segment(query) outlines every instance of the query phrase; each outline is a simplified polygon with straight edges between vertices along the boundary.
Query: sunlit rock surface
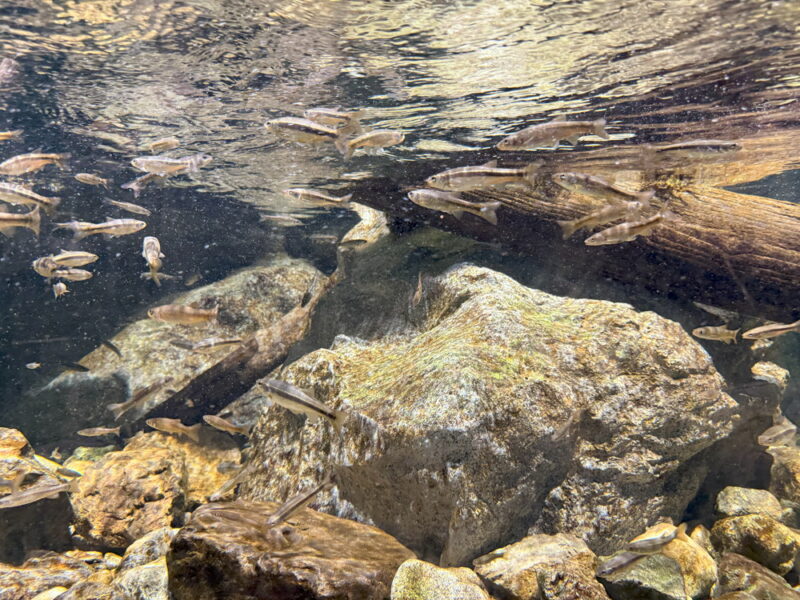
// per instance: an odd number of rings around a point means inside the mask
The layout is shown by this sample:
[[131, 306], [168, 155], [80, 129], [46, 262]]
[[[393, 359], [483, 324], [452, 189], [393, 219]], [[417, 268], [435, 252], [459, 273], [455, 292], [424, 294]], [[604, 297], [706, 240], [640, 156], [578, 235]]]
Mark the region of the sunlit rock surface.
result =
[[166, 555], [170, 544], [179, 529], [166, 527], [154, 531], [138, 539], [127, 548], [123, 557], [116, 570], [117, 574], [121, 574], [130, 569], [144, 565], [153, 562]]
[[720, 552], [728, 552], [740, 554], [761, 564], [781, 575], [788, 573], [793, 567], [800, 553], [800, 533], [782, 524], [772, 517], [762, 514], [751, 514], [749, 515], [726, 518], [716, 522], [711, 530], [712, 541]]
[[[307, 509], [300, 510], [286, 522], [273, 528], [257, 527], [253, 523], [263, 523], [279, 506], [275, 503], [236, 502], [207, 505], [195, 511], [190, 521], [173, 540], [167, 558], [170, 591], [175, 600], [252, 600], [270, 598], [365, 600], [382, 600], [388, 597], [392, 579], [399, 565], [415, 555], [389, 535], [372, 527]], [[214, 508], [225, 510], [225, 518], [214, 517]]]
[[117, 576], [114, 581], [115, 588], [126, 595], [129, 600], [169, 600], [168, 581], [168, 576], [165, 556], [152, 562], [130, 568]]
[[114, 336], [111, 341], [121, 350], [122, 359], [106, 346], [100, 346], [81, 360], [81, 364], [91, 369], [88, 373], [68, 372], [60, 375], [9, 410], [5, 419], [26, 431], [37, 432], [34, 441], [52, 441], [73, 437], [78, 429], [113, 423], [113, 416], [106, 406], [126, 401], [138, 391], [153, 383], [168, 378], [172, 380], [139, 408], [125, 413], [120, 422], [124, 423], [139, 417], [147, 408], [164, 400], [168, 387], [178, 388], [193, 376], [219, 360], [230, 347], [209, 353], [195, 352], [173, 345], [173, 341], [195, 342], [210, 337], [243, 337], [273, 322], [299, 304], [317, 271], [305, 261], [275, 255], [262, 265], [244, 269], [222, 280], [175, 297], [169, 303], [192, 304], [204, 308], [219, 306], [218, 325], [188, 326], [159, 322], [148, 318], [144, 315]]
[[40, 593], [55, 587], [70, 588], [76, 583], [85, 579], [97, 572], [105, 569], [105, 564], [101, 561], [93, 560], [95, 553], [70, 552], [63, 554], [47, 552], [26, 560], [20, 567], [12, 567], [8, 565], [0, 564], [0, 597], [4, 600], [28, 600]]
[[404, 562], [397, 571], [392, 582], [391, 591], [391, 600], [491, 600], [479, 578], [474, 572], [469, 569], [461, 567], [453, 568], [441, 568], [429, 563], [415, 559], [411, 559]]
[[721, 518], [754, 514], [762, 514], [780, 520], [783, 514], [783, 509], [778, 499], [768, 491], [730, 486], [723, 489], [718, 495], [716, 501], [716, 512]]
[[584, 542], [574, 536], [562, 534], [552, 535], [539, 534], [525, 537], [518, 542], [491, 552], [473, 561], [479, 575], [488, 582], [490, 590], [499, 597], [511, 600], [530, 600], [536, 598], [552, 599], [563, 598], [579, 598], [583, 600], [609, 600], [603, 586], [595, 579], [596, 557]]
[[728, 593], [744, 591], [748, 593], [757, 600], [785, 600], [800, 599], [800, 593], [792, 589], [785, 580], [765, 567], [738, 554], [732, 553], [726, 553], [721, 558], [719, 565], [719, 582], [716, 592], [721, 595]]
[[639, 600], [643, 598], [653, 598], [661, 600], [702, 600], [708, 597], [717, 580], [718, 575], [716, 563], [704, 548], [692, 541], [676, 538], [667, 544], [657, 553], [646, 555], [622, 569], [601, 578], [610, 596], [615, 600]]
[[[31, 504], [0, 510], [0, 562], [16, 564], [21, 562], [29, 551], [42, 549], [63, 550], [71, 547], [68, 527], [72, 517], [72, 512], [67, 495], [62, 493], [55, 499], [46, 498]], [[0, 480], [13, 481], [20, 473], [25, 473], [21, 483], [21, 491], [36, 486], [61, 483], [65, 481], [43, 464], [34, 459], [34, 451], [23, 434], [17, 430], [0, 427]], [[0, 491], [0, 498], [13, 491], [8, 487], [2, 487]]]
[[[703, 451], [731, 433], [737, 420], [735, 402], [723, 392], [724, 383], [705, 352], [676, 324], [649, 312], [638, 313], [626, 304], [558, 297], [523, 287], [510, 278], [484, 268], [460, 266], [429, 282], [411, 316], [418, 327], [370, 342], [340, 337], [330, 350], [313, 351], [284, 370], [284, 379], [311, 390], [321, 401], [349, 414], [341, 438], [325, 423], [306, 423], [277, 406], [270, 407], [253, 432], [253, 460], [270, 464], [244, 483], [241, 493], [247, 499], [283, 499], [296, 490], [299, 482], [318, 482], [320, 466], [332, 461], [339, 478], [339, 492], [323, 508], [376, 524], [428, 559], [455, 566], [531, 532], [573, 532], [600, 553], [613, 551], [658, 515], [678, 519], [714, 462], [714, 453]], [[298, 459], [301, 431], [303, 448]]]

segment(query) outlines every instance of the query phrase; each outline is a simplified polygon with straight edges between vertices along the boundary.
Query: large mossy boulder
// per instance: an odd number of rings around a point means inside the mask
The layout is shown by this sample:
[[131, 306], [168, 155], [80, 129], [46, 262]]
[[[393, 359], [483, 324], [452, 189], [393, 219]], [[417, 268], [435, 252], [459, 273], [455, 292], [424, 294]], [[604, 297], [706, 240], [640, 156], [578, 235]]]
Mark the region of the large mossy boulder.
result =
[[625, 304], [558, 297], [522, 286], [510, 278], [487, 269], [461, 265], [424, 284], [421, 296], [410, 308], [411, 325], [369, 342], [340, 336], [331, 348], [311, 352], [283, 370], [279, 377], [312, 391], [319, 400], [348, 414], [340, 435], [324, 422], [305, 422], [276, 405], [268, 409], [254, 429], [251, 464], [270, 464], [245, 480], [239, 494], [251, 500], [282, 500], [296, 491], [299, 482], [318, 482], [320, 465], [331, 465], [338, 477], [339, 492], [322, 503], [323, 509], [378, 525], [427, 560], [456, 566], [529, 533], [571, 532], [584, 539], [594, 551], [607, 554], [641, 531], [656, 515], [678, 520], [706, 474], [721, 460], [711, 447], [730, 436], [738, 421], [738, 406], [724, 391], [724, 382], [705, 351], [676, 323]]

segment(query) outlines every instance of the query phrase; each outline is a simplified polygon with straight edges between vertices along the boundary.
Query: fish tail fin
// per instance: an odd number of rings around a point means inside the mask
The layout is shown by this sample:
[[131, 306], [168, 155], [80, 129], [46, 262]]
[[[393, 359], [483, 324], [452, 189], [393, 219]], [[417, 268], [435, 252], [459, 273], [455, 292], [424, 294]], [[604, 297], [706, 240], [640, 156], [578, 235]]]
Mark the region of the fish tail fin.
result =
[[542, 161], [535, 161], [528, 164], [524, 169], [524, 179], [530, 183], [533, 183], [540, 167], [544, 164]]
[[349, 203], [352, 198], [353, 194], [352, 193], [345, 195], [346, 196], [340, 198], [341, 203], [344, 204]]
[[202, 426], [200, 423], [198, 423], [191, 426], [186, 427], [184, 431], [186, 436], [190, 438], [193, 441], [198, 444], [200, 443], [200, 434]]
[[212, 320], [214, 323], [218, 323], [219, 311], [219, 305], [218, 305], [213, 308], [212, 315]]
[[115, 421], [118, 421], [119, 419], [125, 411], [124, 403], [120, 403], [116, 404], [111, 404], [106, 407], [111, 412], [113, 416]]
[[41, 219], [40, 210], [37, 204], [32, 211], [28, 214], [29, 222], [28, 227], [39, 237], [40, 233], [40, 229]]
[[16, 492], [20, 491], [23, 482], [28, 472], [23, 471], [19, 471], [11, 482], [11, 487], [12, 493], [16, 493]]
[[661, 215], [662, 219], [667, 222], [676, 222], [680, 220], [679, 216], [675, 213], [669, 210], [662, 210]]
[[44, 206], [45, 211], [48, 216], [52, 216], [55, 211], [61, 200], [60, 198], [50, 198], [51, 202], [49, 205]]
[[74, 493], [79, 491], [79, 483], [81, 478], [80, 477], [76, 477], [69, 482], [67, 491], [70, 493]]
[[592, 122], [594, 134], [604, 139], [609, 139], [609, 135], [605, 129], [607, 123], [605, 119], [598, 119]]
[[337, 149], [343, 156], [345, 160], [349, 160], [352, 157], [353, 149], [348, 140], [345, 136], [339, 136], [335, 141], [335, 145]]
[[0, 234], [1, 234], [12, 239], [15, 233], [15, 229], [12, 227], [0, 227]]
[[650, 205], [650, 201], [654, 198], [655, 194], [655, 190], [651, 190], [641, 191], [635, 194], [638, 200], [644, 207], [648, 207]]
[[678, 525], [676, 529], [676, 538], [686, 542], [690, 542], [691, 541], [686, 532], [687, 528], [687, 523], [683, 522]]
[[577, 229], [575, 221], [569, 220], [563, 221], [557, 221], [557, 223], [562, 229], [563, 234], [561, 238], [565, 240], [569, 238], [574, 234]]
[[486, 203], [480, 210], [480, 216], [485, 220], [493, 225], [497, 226], [497, 219], [496, 210], [501, 206], [501, 202], [497, 201]]
[[71, 153], [64, 153], [56, 155], [55, 162], [60, 169], [65, 170], [69, 167], [69, 161], [71, 157]]
[[346, 419], [347, 415], [345, 412], [336, 410], [334, 418], [332, 421], [332, 425], [337, 434], [341, 435], [341, 430], [344, 423]]

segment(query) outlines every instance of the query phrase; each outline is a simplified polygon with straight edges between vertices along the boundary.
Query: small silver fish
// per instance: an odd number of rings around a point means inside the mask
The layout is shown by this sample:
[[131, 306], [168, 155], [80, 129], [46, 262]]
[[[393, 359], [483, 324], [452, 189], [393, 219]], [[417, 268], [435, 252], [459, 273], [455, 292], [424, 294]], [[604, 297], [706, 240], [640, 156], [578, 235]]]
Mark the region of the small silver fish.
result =
[[215, 415], [204, 415], [203, 418], [204, 422], [214, 428], [228, 433], [239, 434], [245, 436], [249, 435], [251, 427], [244, 425], [236, 425], [222, 418]]
[[196, 352], [205, 352], [214, 351], [222, 348], [226, 348], [232, 346], [239, 345], [243, 342], [242, 338], [231, 338], [211, 337], [199, 341], [193, 344], [191, 344], [190, 349]]
[[465, 213], [473, 214], [482, 218], [492, 224], [497, 225], [496, 211], [501, 205], [500, 201], [482, 202], [472, 202], [465, 200], [455, 193], [430, 189], [419, 189], [408, 192], [409, 199], [417, 205], [427, 208], [448, 213], [458, 218], [462, 218]]
[[616, 244], [635, 240], [639, 236], [644, 236], [648, 235], [657, 227], [668, 221], [676, 220], [678, 217], [669, 211], [662, 211], [648, 218], [635, 221], [627, 222], [617, 225], [601, 231], [587, 238], [584, 243], [590, 246], [594, 246]]
[[557, 149], [560, 141], [566, 140], [573, 145], [584, 135], [593, 134], [607, 140], [609, 136], [605, 129], [606, 123], [605, 119], [599, 119], [592, 121], [568, 121], [560, 115], [548, 122], [531, 126], [508, 136], [499, 142], [496, 146], [497, 150], [506, 151], [524, 150], [545, 147]]
[[159, 240], [155, 237], [151, 236], [146, 236], [143, 241], [143, 248], [142, 255], [145, 259], [149, 268], [149, 273], [145, 273], [143, 277], [150, 279], [158, 286], [161, 286], [160, 279], [162, 276], [159, 272], [162, 266], [162, 260], [165, 256], [161, 251]]
[[613, 203], [623, 204], [635, 201], [648, 204], [655, 194], [654, 190], [650, 190], [638, 192], [629, 192], [615, 186], [602, 177], [572, 172], [560, 172], [552, 175], [553, 181], [563, 188], [573, 192], [585, 195]]
[[743, 339], [753, 340], [773, 338], [787, 333], [800, 331], [800, 320], [789, 324], [773, 323], [751, 329], [742, 334]]
[[125, 402], [107, 405], [107, 409], [112, 412], [115, 421], [118, 421], [123, 414], [134, 407], [143, 404], [153, 394], [172, 381], [173, 377], [169, 377], [160, 379], [137, 391], [132, 395], [130, 399]]
[[737, 312], [731, 311], [694, 301], [693, 305], [702, 310], [720, 318], [726, 323], [736, 319], [740, 316]]
[[0, 132], [0, 141], [4, 141], [16, 138], [20, 136], [24, 131], [20, 129], [18, 130]]
[[33, 269], [42, 276], [49, 279], [53, 279], [53, 272], [61, 266], [52, 259], [52, 257], [43, 257], [35, 260], [32, 264]]
[[329, 475], [319, 484], [306, 491], [300, 493], [287, 501], [267, 519], [266, 524], [268, 527], [272, 527], [287, 519], [293, 514], [310, 502], [321, 492], [330, 490], [335, 484], [333, 477]]
[[203, 153], [180, 158], [174, 158], [163, 156], [147, 156], [134, 158], [130, 163], [138, 170], [162, 176], [170, 176], [185, 173], [195, 172], [207, 165], [212, 161], [212, 156]]
[[267, 379], [258, 383], [265, 389], [272, 400], [277, 404], [296, 414], [304, 414], [311, 419], [324, 418], [339, 432], [345, 417], [344, 413], [329, 407], [294, 385], [279, 380]]
[[113, 428], [103, 427], [99, 427], [84, 429], [77, 431], [78, 435], [86, 437], [100, 437], [108, 435], [120, 436], [120, 426]]
[[340, 109], [326, 108], [312, 108], [304, 111], [303, 116], [308, 119], [320, 124], [336, 128], [341, 133], [348, 133], [357, 134], [361, 132], [359, 120], [364, 114], [362, 110], [352, 111], [345, 111]]
[[167, 151], [180, 147], [180, 140], [176, 137], [172, 136], [170, 137], [161, 138], [150, 143], [145, 147], [149, 152], [153, 153]]
[[216, 321], [218, 314], [218, 306], [211, 309], [203, 309], [185, 305], [162, 305], [148, 310], [148, 317], [155, 320], [171, 323], [189, 325], [194, 325], [203, 324]]
[[109, 205], [114, 206], [128, 212], [145, 216], [149, 216], [152, 214], [150, 210], [136, 204], [122, 201], [118, 201], [106, 198], [102, 201]]
[[67, 483], [47, 483], [39, 484], [21, 491], [16, 491], [4, 496], [0, 497], [0, 509], [12, 508], [31, 504], [43, 499], [56, 499], [61, 492], [73, 492], [77, 490], [77, 479]]
[[602, 562], [597, 568], [596, 575], [602, 577], [606, 577], [616, 572], [621, 570], [647, 555], [633, 552], [622, 552]]
[[0, 201], [18, 205], [32, 205], [37, 206], [43, 210], [48, 214], [52, 214], [60, 202], [59, 198], [48, 197], [42, 196], [23, 186], [0, 181]]
[[66, 161], [70, 158], [70, 154], [38, 153], [30, 153], [13, 157], [1, 163], [0, 164], [0, 174], [10, 175], [14, 176], [34, 172], [49, 164], [55, 164], [62, 170], [66, 168]]
[[650, 553], [658, 551], [665, 545], [677, 537], [679, 533], [685, 531], [686, 526], [685, 522], [677, 527], [669, 523], [659, 523], [647, 529], [645, 532], [634, 538], [628, 543], [627, 550], [630, 551], [644, 553]]
[[692, 335], [701, 339], [716, 341], [720, 341], [726, 344], [735, 343], [737, 334], [739, 333], [740, 329], [732, 330], [728, 329], [726, 324], [719, 326], [708, 326], [696, 328], [692, 331]]
[[42, 365], [42, 363], [36, 362], [30, 362], [32, 363], [28, 363], [24, 366], [28, 369], [33, 370], [40, 368]]
[[577, 231], [584, 228], [590, 229], [599, 226], [605, 225], [623, 217], [629, 220], [634, 220], [640, 217], [641, 213], [649, 207], [649, 202], [643, 202], [635, 201], [616, 204], [611, 204], [601, 209], [597, 210], [577, 219], [565, 221], [557, 221], [563, 232], [563, 239], [568, 239]]
[[658, 157], [664, 157], [685, 159], [688, 158], [699, 159], [729, 154], [736, 152], [741, 149], [741, 145], [737, 142], [721, 140], [702, 140], [702, 139], [657, 146], [646, 146], [644, 151], [653, 153]]
[[82, 183], [89, 185], [98, 185], [102, 186], [107, 189], [109, 183], [108, 179], [102, 178], [96, 175], [89, 173], [79, 173], [74, 176], [76, 180]]
[[133, 193], [136, 199], [147, 184], [154, 182], [161, 182], [167, 177], [156, 173], [148, 173], [142, 176], [141, 176], [130, 182], [126, 183], [121, 186], [122, 189], [130, 189]]
[[58, 282], [52, 285], [54, 296], [56, 299], [64, 295], [69, 292], [69, 291], [65, 283], [61, 282]]
[[54, 256], [48, 257], [59, 266], [74, 267], [78, 267], [93, 263], [98, 260], [99, 256], [89, 252], [81, 251], [69, 251], [61, 250], [59, 254]]
[[352, 193], [341, 197], [332, 196], [328, 194], [314, 190], [301, 188], [291, 188], [282, 190], [283, 194], [293, 199], [318, 206], [324, 206], [332, 204], [340, 204], [347, 203], [352, 197]]
[[758, 444], [765, 447], [776, 446], [794, 446], [798, 428], [788, 419], [785, 416], [781, 415], [775, 420], [773, 425], [760, 434], [757, 438]]
[[16, 228], [26, 228], [31, 230], [38, 238], [40, 231], [40, 225], [41, 219], [39, 206], [35, 206], [30, 212], [21, 214], [15, 213], [0, 212], [0, 233], [6, 236], [11, 237]]
[[267, 121], [264, 126], [272, 133], [282, 138], [301, 143], [312, 143], [335, 142], [340, 138], [340, 133], [337, 129], [329, 127], [308, 119], [292, 117], [284, 117]]
[[152, 418], [145, 421], [148, 426], [161, 432], [179, 435], [183, 435], [189, 438], [196, 443], [200, 443], [200, 432], [201, 426], [199, 423], [191, 426], [184, 425], [180, 420], [168, 418]]
[[405, 138], [404, 134], [398, 131], [386, 130], [373, 130], [351, 139], [340, 137], [335, 141], [336, 146], [346, 160], [350, 158], [355, 150], [359, 148], [383, 148], [396, 145], [402, 143]]
[[54, 270], [51, 277], [58, 279], [64, 279], [70, 281], [84, 281], [92, 278], [93, 274], [87, 270], [69, 267], [65, 267]]
[[79, 240], [91, 235], [102, 234], [108, 237], [115, 237], [135, 233], [146, 227], [146, 222], [133, 219], [113, 219], [109, 217], [106, 222], [97, 224], [88, 222], [73, 221], [64, 223], [55, 223], [55, 228], [71, 229], [74, 233], [74, 239]]
[[532, 183], [541, 163], [535, 162], [520, 168], [501, 168], [497, 166], [497, 161], [493, 160], [483, 165], [453, 168], [430, 176], [425, 182], [428, 187], [446, 191], [467, 191], [484, 189], [499, 185], [504, 185], [510, 183]]

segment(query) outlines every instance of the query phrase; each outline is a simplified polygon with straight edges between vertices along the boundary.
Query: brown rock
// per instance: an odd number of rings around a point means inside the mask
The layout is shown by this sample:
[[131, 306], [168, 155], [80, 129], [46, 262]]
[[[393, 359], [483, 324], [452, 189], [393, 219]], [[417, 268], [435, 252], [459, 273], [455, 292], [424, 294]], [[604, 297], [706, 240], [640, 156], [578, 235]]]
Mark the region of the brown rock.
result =
[[392, 581], [391, 590], [391, 600], [491, 600], [479, 578], [472, 570], [463, 567], [449, 568], [442, 568], [427, 562], [416, 559], [409, 559], [400, 565]]
[[488, 582], [491, 591], [499, 597], [515, 600], [543, 600], [567, 598], [579, 598], [583, 600], [607, 600], [608, 596], [603, 587], [595, 578], [596, 557], [584, 542], [575, 536], [564, 534], [548, 535], [541, 534], [525, 537], [520, 541], [480, 557], [474, 561], [475, 570]]
[[182, 484], [186, 477], [186, 465], [182, 455], [165, 448], [149, 448], [110, 453], [87, 470], [79, 481], [79, 490], [71, 497], [76, 516], [74, 538], [78, 545], [103, 549], [123, 549], [140, 537], [151, 531], [164, 527], [170, 527], [182, 517], [186, 500]]
[[0, 458], [15, 457], [19, 458], [24, 457], [33, 457], [33, 451], [28, 441], [22, 433], [14, 429], [0, 427]]
[[108, 583], [93, 581], [87, 579], [74, 585], [66, 592], [62, 595], [58, 597], [58, 600], [129, 600], [128, 596], [122, 592], [118, 590], [112, 585]]
[[741, 516], [749, 514], [761, 514], [769, 516], [777, 520], [781, 520], [783, 509], [779, 501], [773, 494], [766, 490], [743, 488], [730, 486], [723, 489], [718, 495], [716, 501], [716, 513], [722, 518], [726, 517]]
[[249, 600], [275, 598], [357, 600], [382, 600], [388, 597], [392, 579], [400, 564], [413, 557], [413, 553], [387, 534], [373, 527], [306, 509], [299, 510], [288, 522], [271, 529], [258, 527], [279, 505], [275, 503], [234, 502], [205, 505], [196, 511], [190, 521], [174, 539], [167, 557], [170, 590], [176, 600]]
[[750, 595], [756, 600], [800, 600], [800, 594], [791, 588], [784, 579], [761, 565], [738, 554], [732, 553], [725, 553], [721, 558], [719, 565], [719, 581], [716, 592], [724, 597], [724, 595], [736, 592], [745, 592]]
[[91, 565], [81, 558], [48, 552], [26, 560], [20, 567], [14, 567], [0, 563], [0, 599], [5, 600], [28, 600], [40, 593], [55, 587], [62, 587], [69, 588], [77, 582], [85, 579], [101, 566]]
[[767, 449], [773, 460], [770, 472], [770, 484], [769, 491], [780, 499], [800, 504], [800, 448], [785, 446], [775, 446]]
[[715, 522], [711, 532], [713, 545], [720, 551], [740, 554], [757, 562], [782, 575], [786, 574], [791, 570], [800, 551], [800, 533], [787, 527], [771, 517], [764, 515], [751, 514], [743, 516], [726, 518]]

